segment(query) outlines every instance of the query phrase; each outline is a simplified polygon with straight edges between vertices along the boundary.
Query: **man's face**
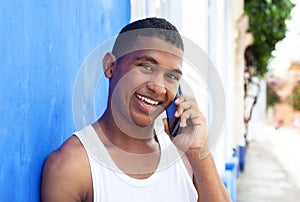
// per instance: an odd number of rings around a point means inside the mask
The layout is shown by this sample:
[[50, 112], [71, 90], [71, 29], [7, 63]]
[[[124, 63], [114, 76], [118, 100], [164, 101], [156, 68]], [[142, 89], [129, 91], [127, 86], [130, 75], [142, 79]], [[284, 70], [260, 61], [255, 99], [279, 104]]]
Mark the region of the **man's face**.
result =
[[163, 112], [174, 98], [179, 86], [179, 81], [182, 75], [181, 69], [182, 67], [182, 51], [178, 48], [160, 39], [153, 37], [147, 37], [139, 36], [136, 41], [134, 51], [124, 56], [119, 60], [118, 60], [112, 77], [110, 83], [112, 92], [110, 92], [114, 109], [118, 111], [118, 116], [121, 116], [129, 121], [139, 127], [145, 127], [151, 125], [157, 117], [157, 116]]

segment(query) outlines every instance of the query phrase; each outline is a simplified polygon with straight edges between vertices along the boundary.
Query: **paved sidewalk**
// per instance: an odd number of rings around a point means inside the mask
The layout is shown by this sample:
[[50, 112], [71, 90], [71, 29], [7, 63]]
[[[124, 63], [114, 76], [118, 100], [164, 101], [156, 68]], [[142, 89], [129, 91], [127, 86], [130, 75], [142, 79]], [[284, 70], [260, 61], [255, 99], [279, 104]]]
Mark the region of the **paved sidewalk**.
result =
[[247, 150], [245, 168], [244, 172], [239, 174], [237, 181], [237, 202], [278, 202], [287, 201], [296, 202], [300, 201], [300, 183], [297, 181], [300, 177], [298, 166], [300, 166], [300, 158], [298, 158], [299, 153], [297, 151], [300, 147], [300, 134], [297, 134], [297, 131], [286, 129], [281, 129], [277, 131], [272, 127], [265, 125], [254, 125], [251, 133], [257, 134], [251, 137], [248, 149]]

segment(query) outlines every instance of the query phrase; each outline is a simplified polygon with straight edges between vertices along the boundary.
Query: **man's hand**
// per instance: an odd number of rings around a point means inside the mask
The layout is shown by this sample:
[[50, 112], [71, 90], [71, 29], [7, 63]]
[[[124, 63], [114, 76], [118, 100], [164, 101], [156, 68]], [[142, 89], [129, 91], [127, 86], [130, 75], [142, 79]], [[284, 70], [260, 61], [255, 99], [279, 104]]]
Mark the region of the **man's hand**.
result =
[[175, 117], [180, 117], [180, 127], [182, 127], [181, 133], [175, 137], [172, 136], [171, 137], [166, 118], [164, 121], [165, 130], [169, 135], [174, 144], [183, 152], [194, 153], [198, 153], [199, 157], [205, 146], [207, 140], [208, 132], [206, 119], [199, 109], [196, 101], [194, 98], [184, 95], [180, 95], [175, 101], [176, 106], [177, 104], [177, 109], [175, 113]]
[[177, 108], [175, 116], [180, 118], [182, 130], [181, 134], [177, 135], [176, 137], [172, 137], [169, 132], [167, 121], [165, 118], [164, 122], [165, 130], [169, 135], [175, 145], [183, 152], [184, 152], [191, 166], [194, 178], [194, 184], [198, 193], [198, 201], [222, 201], [227, 202], [231, 201], [231, 200], [221, 179], [216, 168], [212, 155], [211, 155], [206, 143], [208, 135], [208, 131], [206, 119], [199, 109], [195, 99], [184, 95], [180, 95], [175, 101]]

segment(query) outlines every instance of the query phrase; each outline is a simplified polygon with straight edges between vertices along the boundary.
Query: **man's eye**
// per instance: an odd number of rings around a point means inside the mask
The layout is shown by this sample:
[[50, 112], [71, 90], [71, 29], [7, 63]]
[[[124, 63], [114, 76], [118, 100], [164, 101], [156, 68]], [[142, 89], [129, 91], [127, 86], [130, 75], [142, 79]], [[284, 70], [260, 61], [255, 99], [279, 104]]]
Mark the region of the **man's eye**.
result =
[[170, 79], [175, 80], [179, 80], [180, 77], [176, 74], [172, 74], [170, 73], [166, 75], [168, 76], [167, 77]]
[[151, 65], [147, 64], [142, 64], [138, 65], [140, 66], [144, 69], [148, 71], [153, 71], [153, 67]]

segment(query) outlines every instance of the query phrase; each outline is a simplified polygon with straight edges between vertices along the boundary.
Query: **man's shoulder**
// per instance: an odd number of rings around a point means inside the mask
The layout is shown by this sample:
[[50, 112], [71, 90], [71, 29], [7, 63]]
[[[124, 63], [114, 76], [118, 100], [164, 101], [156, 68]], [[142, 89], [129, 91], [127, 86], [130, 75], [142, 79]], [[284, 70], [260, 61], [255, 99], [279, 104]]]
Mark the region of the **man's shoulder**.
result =
[[86, 195], [91, 187], [91, 176], [89, 170], [89, 163], [84, 149], [80, 142], [76, 136], [72, 136], [67, 140], [55, 151], [50, 154], [47, 158], [44, 165], [42, 177], [42, 185], [41, 183], [42, 196], [46, 198], [50, 198], [61, 199], [65, 197], [69, 199], [81, 198], [85, 198]]
[[79, 166], [81, 161], [85, 161], [86, 159], [86, 155], [85, 150], [80, 141], [77, 137], [73, 135], [68, 139], [56, 150], [51, 153], [47, 158], [45, 164], [47, 166], [52, 166], [61, 168], [59, 169], [66, 168], [72, 168], [73, 170], [78, 167], [78, 168], [82, 168]]

